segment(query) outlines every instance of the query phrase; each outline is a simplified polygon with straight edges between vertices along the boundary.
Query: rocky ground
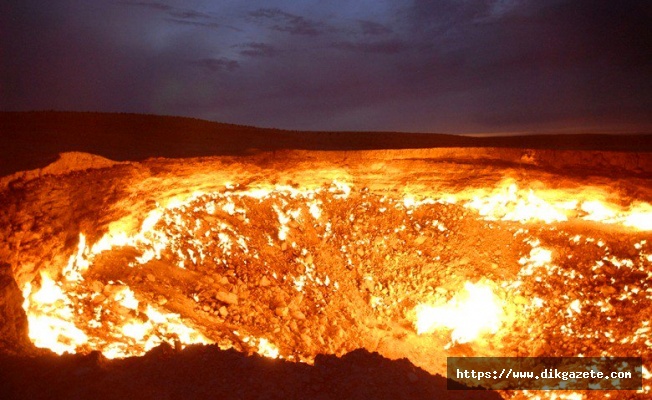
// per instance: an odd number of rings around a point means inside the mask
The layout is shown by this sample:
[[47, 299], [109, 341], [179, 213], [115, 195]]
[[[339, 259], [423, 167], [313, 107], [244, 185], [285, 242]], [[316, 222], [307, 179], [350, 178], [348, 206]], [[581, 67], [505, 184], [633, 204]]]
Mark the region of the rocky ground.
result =
[[488, 391], [446, 390], [446, 379], [440, 376], [433, 376], [415, 367], [406, 360], [392, 361], [364, 350], [356, 350], [340, 358], [324, 355], [316, 358], [314, 365], [270, 359], [255, 355], [249, 356], [232, 350], [224, 351], [212, 346], [190, 347], [178, 353], [169, 346], [162, 345], [143, 357], [119, 361], [107, 361], [97, 354], [56, 357], [50, 356], [27, 358], [0, 356], [3, 368], [0, 374], [3, 399], [206, 399], [213, 398], [236, 399], [478, 399], [501, 399], [497, 393]]
[[[483, 213], [470, 202], [510, 180], [522, 189], [524, 202], [530, 188], [550, 200], [600, 200], [626, 210], [637, 202], [652, 202], [650, 153], [624, 153], [471, 148], [351, 152], [277, 152], [217, 157], [117, 162], [81, 153], [64, 154], [60, 161], [43, 169], [6, 176], [0, 183], [0, 260], [2, 264], [0, 307], [2, 382], [7, 398], [422, 398], [531, 398], [522, 392], [445, 391], [445, 365], [447, 356], [641, 356], [649, 366], [650, 328], [645, 321], [652, 320], [652, 251], [649, 233], [616, 223], [589, 221], [583, 211], [574, 211], [568, 221], [550, 222]], [[466, 281], [489, 285], [505, 309], [500, 330], [467, 343], [452, 343], [450, 330], [442, 329], [418, 336], [415, 329], [415, 307], [421, 303], [443, 305], [462, 291]], [[75, 347], [77, 355], [58, 356], [33, 348], [28, 339], [22, 292], [31, 284], [29, 308], [35, 304], [34, 292], [45, 284], [41, 272], [55, 280], [67, 297], [32, 313], [66, 315], [89, 339]], [[160, 322], [148, 307], [178, 317], [213, 346], [183, 346], [182, 334], [167, 327], [177, 319]], [[109, 360], [98, 353], [116, 351], [141, 357]], [[612, 392], [612, 398], [645, 398], [646, 393]], [[123, 334], [127, 324], [148, 326], [147, 331]], [[582, 398], [602, 398], [603, 393], [584, 394]], [[92, 247], [112, 238], [112, 246]], [[549, 399], [558, 392], [535, 393]]]

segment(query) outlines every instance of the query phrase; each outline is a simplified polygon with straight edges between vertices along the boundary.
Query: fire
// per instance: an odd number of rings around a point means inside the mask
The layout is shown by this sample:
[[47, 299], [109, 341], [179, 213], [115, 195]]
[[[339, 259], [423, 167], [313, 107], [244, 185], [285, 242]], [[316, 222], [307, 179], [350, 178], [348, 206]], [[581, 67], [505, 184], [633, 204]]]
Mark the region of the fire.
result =
[[643, 231], [652, 230], [652, 205], [644, 202], [635, 202], [626, 207], [611, 203], [605, 200], [608, 196], [601, 190], [588, 188], [579, 193], [575, 193], [571, 190], [553, 189], [522, 189], [512, 179], [506, 179], [491, 190], [477, 189], [461, 192], [457, 196], [461, 198], [469, 198], [464, 207], [476, 210], [479, 214], [488, 220], [514, 221], [524, 223], [539, 221], [547, 224], [566, 221], [576, 218], [582, 220], [599, 222], [605, 224], [617, 224]]
[[[378, 214], [407, 210], [406, 215], [417, 215], [419, 206], [433, 211], [411, 225], [404, 220], [379, 233], [376, 242], [369, 242], [363, 227], [385, 228], [372, 223], [358, 224], [363, 214], [347, 213], [347, 230], [335, 229], [336, 223], [330, 219], [337, 200], [345, 201], [359, 194], [348, 184], [335, 182], [327, 189], [299, 189], [289, 186], [280, 186], [206, 193], [196, 192], [184, 199], [174, 199], [144, 215], [141, 225], [128, 230], [119, 220], [110, 225], [107, 233], [94, 243], [88, 243], [84, 234], [80, 232], [78, 246], [65, 266], [61, 266], [58, 282], [44, 274], [39, 282], [26, 283], [24, 290], [30, 337], [37, 346], [49, 348], [58, 353], [98, 350], [110, 358], [141, 355], [163, 342], [174, 343], [177, 347], [195, 343], [210, 343], [221, 340], [218, 330], [193, 325], [208, 319], [219, 325], [235, 313], [226, 303], [202, 293], [194, 285], [178, 295], [176, 308], [147, 292], [149, 288], [140, 281], [102, 283], [99, 290], [91, 289], [94, 261], [101, 253], [126, 247], [133, 256], [126, 264], [142, 278], [146, 274], [136, 269], [157, 260], [196, 273], [203, 266], [214, 264], [222, 287], [238, 299], [240, 289], [250, 287], [252, 280], [234, 284], [242, 277], [228, 276], [222, 269], [239, 256], [244, 265], [266, 265], [265, 253], [259, 252], [261, 245], [246, 234], [246, 227], [260, 210], [248, 210], [243, 198], [269, 204], [272, 227], [263, 246], [282, 249], [288, 273], [269, 274], [277, 285], [288, 284], [298, 293], [309, 297], [319, 286], [321, 294], [334, 295], [340, 288], [335, 276], [313, 256], [319, 248], [299, 243], [302, 232], [313, 229], [323, 235], [324, 244], [337, 243], [338, 252], [349, 269], [358, 268], [361, 259], [374, 257], [375, 246], [393, 242], [392, 254], [407, 254], [401, 240], [394, 240], [393, 233], [400, 233], [399, 237], [419, 236], [414, 242], [421, 246], [456, 234], [445, 214], [447, 208], [458, 210], [463, 207], [477, 212], [463, 212], [485, 221], [511, 221], [521, 224], [553, 224], [574, 220], [620, 225], [640, 230], [652, 230], [652, 208], [647, 202], [624, 206], [608, 202], [605, 196], [589, 190], [579, 194], [556, 189], [521, 189], [515, 181], [504, 181], [495, 188], [471, 189], [419, 198], [409, 194], [397, 201], [383, 196], [379, 201]], [[477, 340], [484, 334], [494, 334], [507, 319], [502, 300], [492, 292], [502, 282], [482, 283], [467, 282], [459, 293], [445, 304], [421, 304], [416, 307], [414, 324], [418, 335], [448, 328], [453, 343], [465, 343]], [[555, 247], [543, 248], [539, 239], [526, 239], [532, 248], [528, 253], [521, 253], [519, 277], [526, 281], [528, 276], [559, 271], [563, 256]], [[386, 287], [364, 284], [370, 292], [369, 303], [375, 311], [389, 316], [398, 299], [410, 296], [404, 288], [395, 289], [389, 277]], [[242, 327], [241, 345], [267, 357], [282, 358], [281, 351], [269, 339], [246, 335]], [[574, 317], [589, 309], [586, 299], [568, 298], [565, 315]], [[184, 313], [180, 300], [191, 300], [203, 314]], [[534, 304], [540, 308], [544, 301], [528, 294]], [[370, 203], [361, 203], [359, 208], [372, 211]], [[514, 237], [530, 228], [518, 226]], [[377, 262], [394, 260], [388, 253]], [[610, 263], [619, 267], [619, 261], [611, 257]], [[288, 343], [278, 342], [285, 352]], [[289, 270], [292, 265], [301, 267], [295, 271]], [[652, 255], [640, 253], [649, 261]], [[369, 275], [371, 283], [378, 277]], [[192, 214], [212, 216], [199, 218]], [[258, 335], [266, 332], [252, 329]], [[573, 243], [581, 243], [578, 235]], [[433, 253], [427, 257], [440, 258]], [[423, 247], [415, 252], [420, 256]]]
[[652, 231], [652, 205], [645, 203], [640, 203], [633, 207], [628, 214], [621, 217], [624, 225], [630, 227], [636, 228], [643, 231]]
[[[321, 216], [320, 203], [314, 199], [315, 190], [299, 190], [292, 187], [278, 185], [272, 189], [268, 188], [232, 192], [228, 194], [195, 192], [185, 199], [175, 198], [167, 201], [165, 206], [158, 205], [145, 216], [138, 231], [130, 234], [122, 230], [122, 224], [119, 220], [111, 225], [108, 232], [94, 244], [87, 243], [86, 236], [80, 232], [77, 249], [61, 270], [62, 279], [57, 283], [44, 274], [38, 290], [32, 294], [32, 283], [27, 283], [23, 289], [25, 300], [23, 307], [28, 315], [30, 337], [37, 347], [48, 348], [58, 353], [83, 351], [98, 349], [108, 358], [120, 358], [140, 355], [165, 341], [180, 345], [213, 343], [204, 334], [188, 325], [179, 314], [166, 312], [150, 305], [142, 306], [134, 291], [123, 282], [115, 282], [116, 290], [110, 293], [94, 293], [89, 289], [90, 283], [85, 280], [86, 273], [92, 268], [94, 260], [100, 253], [127, 246], [141, 251], [128, 266], [133, 267], [145, 264], [154, 259], [161, 259], [163, 251], [173, 250], [180, 258], [178, 267], [184, 269], [184, 264], [204, 261], [205, 256], [201, 249], [181, 251], [175, 237], [171, 237], [161, 230], [161, 223], [174, 224], [180, 228], [192, 230], [200, 226], [186, 226], [184, 218], [188, 204], [203, 196], [213, 199], [203, 207], [208, 214], [214, 214], [217, 201], [222, 201], [221, 209], [231, 215], [239, 214], [247, 221], [246, 210], [236, 207], [233, 199], [239, 197], [263, 198], [277, 192], [286, 193], [292, 198], [302, 197], [309, 201], [309, 215], [316, 219]], [[217, 234], [220, 248], [227, 255], [236, 245], [248, 252], [247, 243], [230, 225], [220, 222], [216, 228], [222, 231]], [[259, 354], [272, 358], [280, 357], [280, 350], [268, 340], [247, 337], [242, 341], [255, 348]], [[290, 221], [302, 218], [300, 209], [283, 210], [276, 209], [279, 219], [278, 239], [285, 240], [289, 231], [287, 225]], [[350, 187], [345, 183], [334, 181], [330, 191], [343, 198], [349, 195]], [[94, 314], [94, 319], [84, 321], [82, 315]], [[85, 325], [81, 330], [75, 326], [75, 320]], [[306, 279], [320, 279], [309, 274]]]
[[280, 350], [266, 338], [258, 338], [251, 336], [242, 336], [240, 332], [236, 331], [233, 331], [233, 334], [237, 336], [242, 338], [242, 342], [249, 344], [256, 349], [257, 353], [265, 357], [275, 359], [280, 358], [285, 358], [280, 355]]
[[270, 358], [280, 358], [280, 350], [268, 340], [264, 338], [260, 338], [258, 341], [258, 353], [263, 356]]
[[430, 333], [441, 328], [451, 329], [452, 341], [458, 343], [466, 343], [475, 340], [483, 333], [496, 333], [500, 326], [503, 310], [500, 300], [496, 297], [489, 286], [479, 283], [466, 282], [464, 286], [465, 292], [460, 293], [444, 305], [436, 306], [421, 304], [416, 307], [416, 319], [415, 326], [418, 334]]
[[540, 195], [531, 190], [524, 191], [519, 189], [516, 183], [505, 183], [491, 195], [476, 195], [466, 206], [477, 210], [479, 214], [493, 220], [503, 220], [523, 222], [536, 221], [542, 221], [547, 223], [563, 221], [567, 220], [566, 211], [575, 207], [576, 201], [568, 201], [551, 203], [547, 201]]
[[74, 352], [78, 346], [85, 344], [88, 340], [87, 335], [72, 322], [73, 313], [70, 299], [66, 296], [61, 287], [46, 274], [41, 273], [41, 288], [30, 296], [31, 284], [26, 287], [23, 292], [25, 299], [24, 306], [29, 308], [31, 312], [28, 313], [29, 337], [37, 347], [48, 348], [58, 354], [66, 352]]
[[[66, 286], [66, 281], [56, 282], [42, 272], [40, 288], [32, 293], [32, 283], [27, 284], [23, 290], [25, 300], [23, 307], [27, 311], [29, 327], [29, 337], [37, 347], [47, 348], [58, 354], [77, 352], [90, 346], [99, 350], [108, 358], [121, 358], [143, 354], [165, 341], [178, 341], [181, 345], [198, 343], [207, 344], [212, 342], [195, 329], [188, 326], [183, 322], [178, 314], [162, 312], [148, 305], [141, 318], [135, 318], [120, 311], [120, 307], [133, 313], [138, 313], [139, 302], [134, 293], [127, 285], [115, 292], [111, 299], [104, 300], [115, 305], [107, 304], [106, 309], [102, 306], [94, 307], [95, 319], [86, 322], [84, 327], [75, 325], [76, 316], [82, 315], [88, 310], [80, 300], [90, 298], [88, 294], [78, 292], [79, 285], [74, 289]], [[107, 336], [90, 336], [98, 327], [107, 330]]]

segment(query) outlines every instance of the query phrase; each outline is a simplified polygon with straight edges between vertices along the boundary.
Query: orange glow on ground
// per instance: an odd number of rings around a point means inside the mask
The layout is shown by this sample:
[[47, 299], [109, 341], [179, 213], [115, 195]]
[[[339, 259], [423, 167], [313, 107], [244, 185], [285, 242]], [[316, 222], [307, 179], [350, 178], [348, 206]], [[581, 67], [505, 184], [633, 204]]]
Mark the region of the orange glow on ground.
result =
[[[609, 345], [647, 346], [651, 340], [646, 324], [619, 336], [613, 327], [621, 324], [613, 310], [617, 301], [639, 304], [650, 300], [649, 273], [652, 251], [641, 235], [652, 229], [649, 203], [616, 203], [596, 189], [572, 192], [540, 186], [533, 190], [511, 179], [485, 189], [472, 188], [442, 193], [369, 193], [354, 184], [339, 180], [320, 187], [301, 189], [286, 185], [264, 185], [242, 189], [230, 186], [220, 191], [200, 191], [153, 206], [132, 233], [118, 220], [94, 243], [89, 243], [84, 232], [80, 232], [78, 246], [56, 279], [45, 276], [23, 286], [31, 340], [37, 345], [59, 353], [98, 350], [111, 359], [142, 355], [163, 342], [178, 346], [211, 343], [269, 357], [310, 362], [319, 352], [337, 353], [365, 343], [353, 338], [375, 334], [379, 325], [390, 332], [397, 326], [408, 326], [406, 343], [437, 343], [445, 337], [446, 351], [460, 344], [471, 346], [489, 341], [498, 355], [510, 354], [501, 342], [507, 336], [518, 349], [518, 341], [530, 336], [545, 342], [551, 334], [557, 340], [606, 340]], [[360, 310], [331, 307], [345, 293], [361, 296]], [[530, 322], [544, 315], [562, 322], [554, 333]], [[588, 315], [602, 317], [601, 326], [590, 328], [580, 320]], [[629, 279], [617, 291], [610, 288], [618, 271]], [[539, 354], [552, 354], [554, 349], [539, 342], [531, 348]], [[125, 279], [103, 276], [113, 267], [123, 272]], [[485, 245], [493, 245], [491, 253], [474, 243], [483, 239]], [[579, 345], [577, 355], [590, 352], [588, 345]], [[632, 236], [622, 243], [620, 231]], [[518, 321], [520, 337], [511, 331]], [[619, 347], [605, 347], [604, 356]], [[560, 283], [561, 287], [548, 286], [548, 280]], [[274, 329], [266, 330], [270, 320], [276, 324]], [[468, 246], [459, 250], [450, 244]], [[593, 285], [586, 290], [583, 280]], [[482, 269], [488, 276], [476, 275]]]
[[479, 283], [465, 282], [464, 291], [457, 294], [446, 304], [438, 306], [423, 304], [418, 305], [415, 310], [416, 314], [415, 328], [418, 334], [431, 333], [439, 329], [446, 329], [451, 330], [451, 338], [453, 343], [467, 343], [476, 339], [482, 334], [486, 333], [493, 334], [500, 328], [503, 312], [501, 301], [495, 296], [490, 287]]

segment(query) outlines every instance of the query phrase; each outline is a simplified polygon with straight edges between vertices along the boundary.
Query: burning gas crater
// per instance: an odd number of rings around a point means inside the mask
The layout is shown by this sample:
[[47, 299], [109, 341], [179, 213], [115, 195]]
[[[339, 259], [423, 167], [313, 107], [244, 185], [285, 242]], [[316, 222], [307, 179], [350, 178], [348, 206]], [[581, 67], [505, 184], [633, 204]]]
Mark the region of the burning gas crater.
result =
[[645, 203], [618, 205], [603, 201], [600, 193], [523, 189], [514, 181], [506, 181], [492, 189], [477, 189], [426, 197], [413, 194], [386, 194], [336, 181], [313, 190], [286, 186], [243, 188], [228, 185], [221, 191], [202, 193], [156, 205], [133, 236], [122, 232], [118, 220], [97, 243], [87, 243], [82, 231], [77, 251], [56, 277], [44, 274], [23, 288], [31, 341], [59, 353], [98, 350], [110, 358], [140, 355], [165, 341], [177, 347], [198, 343], [217, 343], [220, 347], [309, 362], [319, 353], [341, 354], [359, 347], [378, 349], [378, 336], [404, 343], [443, 343], [450, 354], [556, 356], [643, 356], [646, 361], [645, 377], [648, 381], [652, 302], [652, 205]]

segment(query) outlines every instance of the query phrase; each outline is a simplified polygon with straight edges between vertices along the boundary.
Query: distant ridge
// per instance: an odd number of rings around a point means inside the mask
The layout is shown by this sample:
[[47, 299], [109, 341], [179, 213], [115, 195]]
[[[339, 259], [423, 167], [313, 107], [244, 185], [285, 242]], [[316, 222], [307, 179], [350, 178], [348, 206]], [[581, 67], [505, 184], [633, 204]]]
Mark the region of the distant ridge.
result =
[[486, 147], [577, 150], [603, 150], [633, 152], [652, 152], [652, 135], [563, 134], [496, 137], [476, 137], [440, 134], [377, 132], [302, 132], [227, 124], [183, 117], [114, 113], [37, 111], [39, 112], [0, 112], [0, 177], [19, 171], [43, 167], [57, 159], [61, 152], [87, 152], [117, 161], [140, 160], [152, 157], [178, 158], [227, 155], [245, 155], [263, 151], [287, 149], [316, 150], [347, 150], [414, 149], [445, 147]]

